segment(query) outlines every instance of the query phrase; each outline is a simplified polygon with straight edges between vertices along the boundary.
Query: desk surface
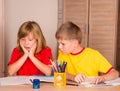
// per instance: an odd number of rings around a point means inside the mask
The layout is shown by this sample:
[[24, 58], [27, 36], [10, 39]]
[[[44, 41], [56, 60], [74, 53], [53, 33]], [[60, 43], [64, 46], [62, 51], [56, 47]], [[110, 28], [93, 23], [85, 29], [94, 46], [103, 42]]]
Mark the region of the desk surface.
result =
[[[39, 91], [120, 91], [120, 86], [105, 86], [91, 87], [76, 86], [67, 85], [66, 88], [60, 89], [54, 88], [52, 83], [41, 83]], [[0, 91], [33, 91], [32, 86], [33, 85], [19, 85], [13, 86], [14, 85], [10, 86], [0, 86]]]

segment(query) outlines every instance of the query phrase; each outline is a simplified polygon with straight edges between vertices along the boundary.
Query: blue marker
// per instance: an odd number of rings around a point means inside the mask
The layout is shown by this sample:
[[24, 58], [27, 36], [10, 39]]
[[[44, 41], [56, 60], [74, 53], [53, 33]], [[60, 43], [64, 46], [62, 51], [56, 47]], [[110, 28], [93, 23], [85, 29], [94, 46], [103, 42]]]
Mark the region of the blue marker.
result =
[[31, 79], [32, 84], [33, 83], [33, 87], [34, 91], [38, 91], [40, 87], [40, 80], [38, 79], [33, 79], [33, 81]]
[[63, 62], [62, 66], [62, 70], [60, 71], [65, 72], [65, 67], [66, 69], [67, 62]]

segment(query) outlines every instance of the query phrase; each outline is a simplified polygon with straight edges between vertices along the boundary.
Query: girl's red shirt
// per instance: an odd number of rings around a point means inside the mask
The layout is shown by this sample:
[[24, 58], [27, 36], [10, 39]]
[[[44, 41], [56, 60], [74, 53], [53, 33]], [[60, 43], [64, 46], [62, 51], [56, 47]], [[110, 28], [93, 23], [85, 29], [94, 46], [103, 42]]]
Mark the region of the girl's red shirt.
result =
[[[45, 74], [41, 72], [32, 62], [28, 57], [22, 67], [18, 70], [17, 75], [25, 75], [29, 76], [34, 75], [43, 75]], [[43, 63], [47, 65], [50, 65], [51, 64], [49, 58], [52, 58], [52, 53], [50, 48], [48, 47], [45, 48], [41, 50], [41, 51], [36, 54], [35, 55], [36, 58]], [[8, 65], [15, 63], [19, 58], [23, 55], [18, 48], [14, 48], [12, 54], [11, 55], [10, 62], [9, 60]]]

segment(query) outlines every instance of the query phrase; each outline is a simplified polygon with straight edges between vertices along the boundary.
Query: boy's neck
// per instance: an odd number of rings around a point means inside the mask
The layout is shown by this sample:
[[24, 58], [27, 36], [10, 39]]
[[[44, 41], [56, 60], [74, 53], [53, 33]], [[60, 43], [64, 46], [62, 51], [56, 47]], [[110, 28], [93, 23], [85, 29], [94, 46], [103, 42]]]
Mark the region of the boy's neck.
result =
[[75, 49], [71, 54], [76, 54], [80, 53], [83, 49], [83, 47], [79, 46], [76, 48]]

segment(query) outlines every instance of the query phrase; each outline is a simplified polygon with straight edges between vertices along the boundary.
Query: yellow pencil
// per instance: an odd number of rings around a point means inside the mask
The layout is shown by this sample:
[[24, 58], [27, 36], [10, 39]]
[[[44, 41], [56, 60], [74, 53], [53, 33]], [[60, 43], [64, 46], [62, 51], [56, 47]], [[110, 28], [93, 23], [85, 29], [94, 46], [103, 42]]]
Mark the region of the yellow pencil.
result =
[[58, 72], [57, 68], [54, 62], [50, 59], [50, 61], [53, 66], [55, 70], [55, 72]]

